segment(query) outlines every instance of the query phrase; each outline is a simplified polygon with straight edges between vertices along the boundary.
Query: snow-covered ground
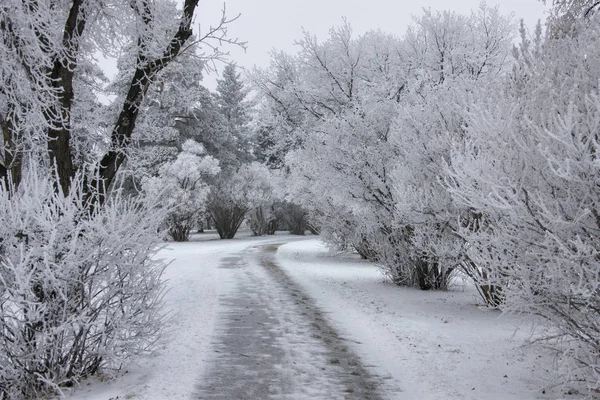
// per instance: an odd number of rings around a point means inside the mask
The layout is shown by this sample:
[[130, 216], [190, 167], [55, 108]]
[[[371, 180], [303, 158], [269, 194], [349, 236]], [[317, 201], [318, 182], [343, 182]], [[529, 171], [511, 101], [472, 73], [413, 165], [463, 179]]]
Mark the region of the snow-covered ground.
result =
[[71, 399], [107, 400], [112, 399], [190, 399], [208, 367], [208, 362], [214, 354], [212, 346], [219, 331], [215, 327], [226, 306], [219, 300], [236, 290], [237, 269], [221, 268], [223, 261], [246, 250], [250, 256], [256, 247], [264, 244], [287, 242], [276, 253], [276, 262], [322, 310], [326, 318], [350, 343], [363, 362], [403, 391], [387, 396], [391, 399], [556, 399], [565, 397], [563, 387], [547, 388], [547, 382], [552, 376], [552, 359], [540, 349], [520, 346], [529, 336], [528, 324], [513, 317], [502, 316], [497, 312], [478, 308], [478, 299], [473, 289], [460, 284], [448, 292], [426, 292], [398, 287], [385, 283], [376, 267], [353, 256], [331, 254], [315, 237], [303, 239], [286, 235], [258, 238], [242, 235], [237, 239], [225, 241], [217, 240], [216, 235], [204, 234], [187, 243], [172, 243], [160, 253], [162, 257], [174, 260], [166, 272], [170, 289], [165, 299], [173, 317], [159, 353], [128, 367], [127, 372], [110, 381], [91, 380], [66, 396]]
[[[278, 249], [278, 264], [313, 297], [340, 330], [355, 340], [355, 349], [368, 364], [376, 365], [381, 373], [397, 381], [403, 391], [401, 399], [560, 399], [569, 388], [547, 386], [553, 376], [553, 359], [540, 348], [522, 346], [531, 336], [531, 323], [478, 307], [480, 301], [474, 288], [458, 282], [452, 290], [445, 292], [400, 288], [384, 282], [380, 272], [372, 264], [351, 255], [333, 255], [317, 240], [286, 244]], [[567, 395], [571, 400], [579, 396]]]

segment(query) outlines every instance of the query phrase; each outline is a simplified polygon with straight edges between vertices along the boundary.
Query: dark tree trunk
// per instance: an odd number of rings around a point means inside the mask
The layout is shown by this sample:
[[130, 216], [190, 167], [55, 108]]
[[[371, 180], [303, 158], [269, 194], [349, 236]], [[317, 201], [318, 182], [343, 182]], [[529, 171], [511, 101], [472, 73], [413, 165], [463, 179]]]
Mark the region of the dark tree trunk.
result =
[[263, 206], [259, 206], [251, 211], [249, 219], [251, 229], [254, 235], [255, 236], [270, 235], [274, 235], [277, 228], [277, 220], [274, 216], [274, 211], [271, 205], [269, 212], [265, 214]]
[[[185, 0], [183, 15], [179, 28], [160, 59], [148, 60], [144, 53], [146, 46], [141, 37], [138, 42], [140, 50], [137, 61], [137, 67], [121, 111], [116, 124], [112, 131], [111, 137], [112, 149], [103, 156], [98, 167], [96, 175], [91, 183], [91, 188], [100, 194], [99, 201], [104, 202], [107, 188], [109, 188], [126, 157], [124, 151], [129, 147], [132, 135], [139, 112], [139, 107], [149, 87], [157, 73], [161, 71], [167, 64], [179, 54], [183, 45], [192, 34], [191, 25], [193, 14], [199, 0]], [[152, 17], [147, 7], [143, 18], [146, 25], [150, 22]], [[94, 195], [90, 199], [94, 199]]]
[[425, 259], [419, 259], [414, 262], [415, 283], [422, 290], [446, 290], [448, 287], [449, 280], [452, 270], [451, 268], [445, 269], [440, 266], [438, 262]]
[[6, 167], [4, 165], [0, 164], [0, 179], [4, 181], [5, 184], [9, 182], [7, 182], [8, 176], [8, 171]]
[[479, 267], [471, 260], [467, 258], [467, 260], [461, 264], [461, 270], [473, 280], [480, 295], [487, 306], [493, 307], [497, 307], [501, 305], [503, 301], [503, 288], [498, 284], [493, 282], [488, 275], [485, 269]]
[[366, 235], [361, 235], [361, 238], [355, 242], [352, 243], [352, 246], [357, 252], [361, 257], [363, 259], [374, 261], [378, 261], [378, 256], [377, 252], [372, 244], [368, 240]]
[[0, 166], [0, 177], [8, 187], [11, 185], [15, 188], [17, 188], [21, 180], [22, 172], [22, 150], [18, 148], [17, 142], [19, 134], [14, 127], [14, 106], [9, 106], [8, 119], [4, 119], [0, 118], [0, 127], [2, 131], [4, 147], [4, 164]]
[[[51, 163], [57, 172], [61, 189], [66, 196], [69, 192], [70, 186], [75, 170], [70, 143], [71, 133], [71, 111], [74, 95], [73, 80], [76, 69], [80, 38], [85, 28], [87, 17], [84, 5], [84, 0], [73, 0], [71, 8], [64, 28], [62, 41], [64, 56], [56, 57], [54, 63], [49, 82], [58, 94], [58, 110], [50, 108], [45, 111], [49, 126], [48, 133], [48, 150]], [[61, 117], [56, 121], [57, 113]]]

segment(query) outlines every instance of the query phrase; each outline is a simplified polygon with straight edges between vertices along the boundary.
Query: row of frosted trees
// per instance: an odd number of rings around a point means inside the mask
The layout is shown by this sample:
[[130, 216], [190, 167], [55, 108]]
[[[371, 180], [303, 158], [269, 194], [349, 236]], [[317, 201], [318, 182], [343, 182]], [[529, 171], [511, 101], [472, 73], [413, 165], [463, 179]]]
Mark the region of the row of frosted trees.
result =
[[[483, 5], [469, 16], [426, 10], [402, 38], [376, 31], [355, 37], [348, 23], [334, 28], [323, 42], [306, 32], [296, 54], [273, 53], [270, 68], [254, 71], [250, 78], [262, 97], [259, 136], [269, 165], [289, 173], [287, 195], [308, 211], [310, 224], [319, 229], [325, 241], [335, 249], [356, 251], [363, 257], [379, 264], [393, 283], [428, 289], [445, 289], [456, 274], [472, 278], [484, 302], [489, 306], [541, 316], [549, 329], [545, 338], [559, 344], [559, 355], [572, 379], [581, 372], [593, 390], [600, 388], [600, 129], [600, 49], [597, 45], [600, 22], [595, 3], [573, 1], [556, 3], [544, 34], [540, 25], [530, 34], [494, 9]], [[512, 44], [520, 31], [519, 45]]]

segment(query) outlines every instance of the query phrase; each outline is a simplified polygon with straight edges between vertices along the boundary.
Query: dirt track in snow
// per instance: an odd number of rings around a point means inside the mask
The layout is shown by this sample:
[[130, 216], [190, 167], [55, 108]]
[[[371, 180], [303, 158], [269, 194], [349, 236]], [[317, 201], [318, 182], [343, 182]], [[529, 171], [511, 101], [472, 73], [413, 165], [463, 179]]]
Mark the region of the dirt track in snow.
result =
[[349, 348], [347, 339], [343, 337], [328, 323], [326, 318], [314, 303], [276, 264], [273, 257], [279, 245], [267, 245], [257, 247], [236, 256], [224, 258], [220, 266], [235, 283], [235, 290], [221, 298], [223, 312], [214, 338], [212, 359], [208, 361], [208, 372], [202, 376], [196, 390], [196, 399], [351, 399], [396, 399], [402, 396], [384, 390], [385, 381], [373, 374]]

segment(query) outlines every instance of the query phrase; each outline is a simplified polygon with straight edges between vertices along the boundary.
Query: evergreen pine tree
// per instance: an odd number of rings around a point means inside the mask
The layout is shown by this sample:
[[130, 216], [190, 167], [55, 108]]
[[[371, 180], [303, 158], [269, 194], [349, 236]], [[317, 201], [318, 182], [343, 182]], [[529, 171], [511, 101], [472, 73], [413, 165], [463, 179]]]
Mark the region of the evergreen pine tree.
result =
[[248, 111], [248, 106], [245, 100], [247, 94], [239, 72], [235, 64], [228, 64], [224, 69], [222, 79], [217, 80], [217, 89], [216, 94], [217, 102], [221, 115], [225, 118], [230, 135], [234, 138], [235, 148], [235, 152], [237, 160], [233, 167], [238, 167], [243, 163], [251, 161], [252, 157], [252, 153], [248, 125], [249, 120]]

